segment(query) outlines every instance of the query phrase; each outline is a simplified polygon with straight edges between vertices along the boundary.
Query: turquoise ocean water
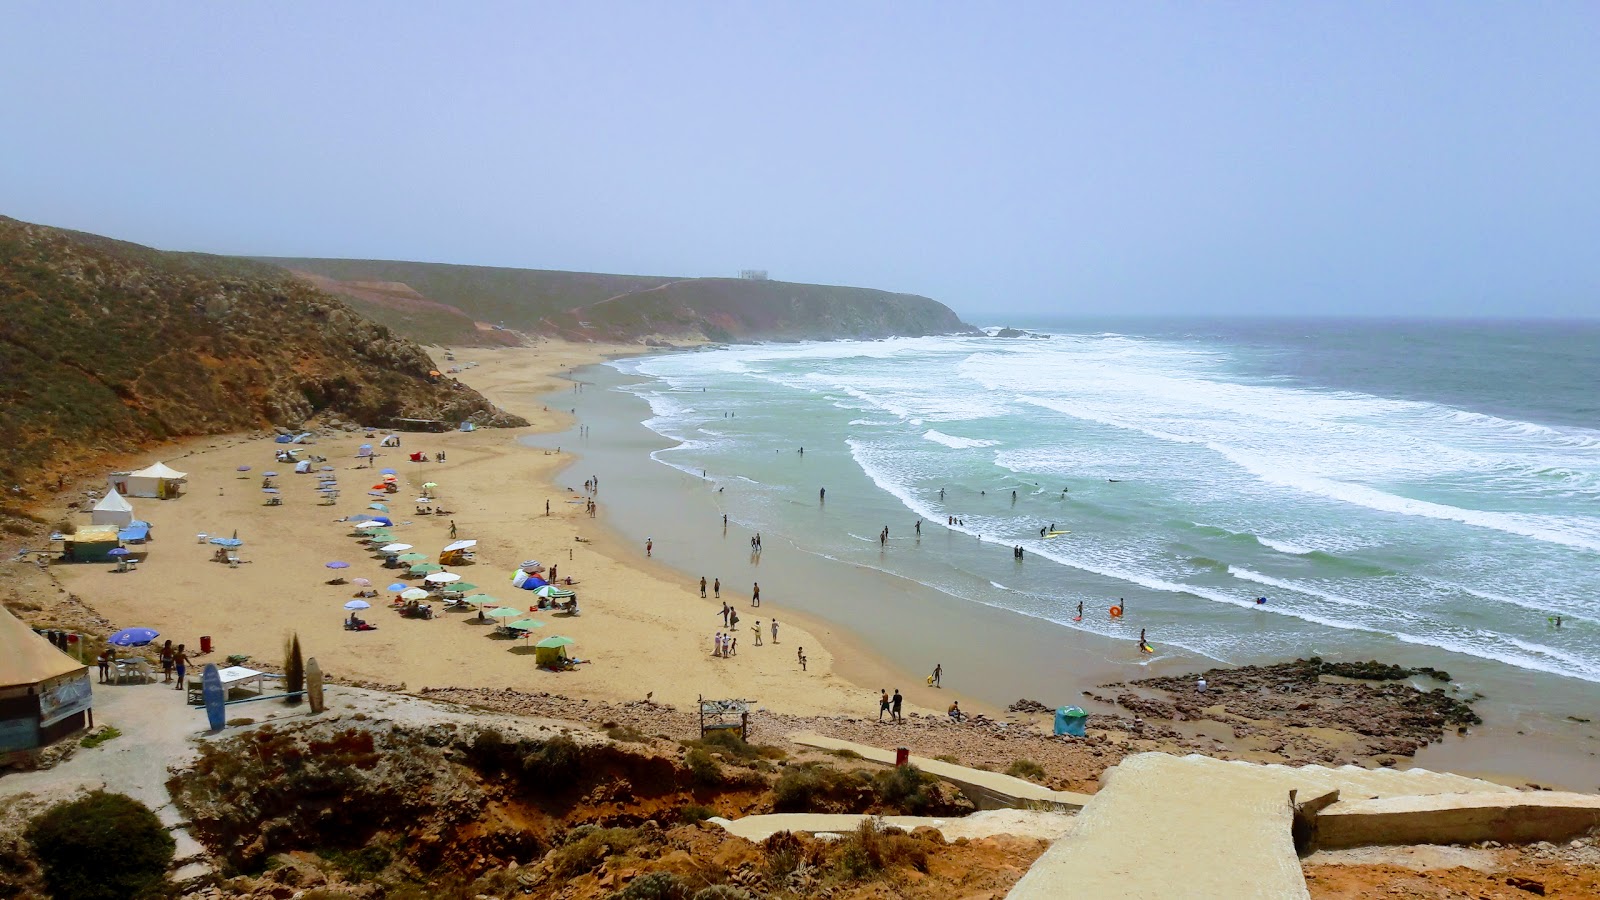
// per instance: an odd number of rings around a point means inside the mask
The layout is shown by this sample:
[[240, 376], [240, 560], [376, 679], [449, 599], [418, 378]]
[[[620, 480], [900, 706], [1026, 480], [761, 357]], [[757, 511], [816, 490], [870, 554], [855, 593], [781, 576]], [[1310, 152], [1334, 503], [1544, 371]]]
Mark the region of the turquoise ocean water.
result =
[[[1233, 663], [1309, 655], [1396, 659], [1448, 666], [1469, 686], [1579, 702], [1600, 692], [1600, 359], [1600, 325], [1578, 323], [1188, 322], [1021, 322], [1044, 336], [1035, 338], [953, 337], [736, 346], [618, 361], [625, 388], [650, 404], [650, 428], [673, 444], [652, 457], [712, 484], [731, 521], [817, 555], [914, 579], [955, 598], [1129, 641], [1142, 626], [1156, 645]], [[1103, 613], [1119, 597], [1140, 614], [1120, 624]], [[1051, 524], [1070, 534], [1040, 538]], [[1073, 622], [1080, 600], [1091, 613]]]

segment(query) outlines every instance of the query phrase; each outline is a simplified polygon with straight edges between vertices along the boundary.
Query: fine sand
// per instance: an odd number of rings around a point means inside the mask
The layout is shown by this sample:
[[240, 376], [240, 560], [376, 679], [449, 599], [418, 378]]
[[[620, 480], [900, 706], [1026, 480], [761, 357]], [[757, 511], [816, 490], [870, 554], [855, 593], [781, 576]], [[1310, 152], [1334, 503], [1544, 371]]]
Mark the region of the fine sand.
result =
[[[186, 496], [170, 501], [132, 499], [136, 516], [151, 522], [155, 538], [136, 572], [120, 573], [107, 566], [60, 566], [54, 570], [67, 589], [81, 596], [118, 627], [147, 626], [195, 651], [203, 634], [211, 637], [216, 651], [196, 662], [219, 662], [228, 654], [248, 654], [263, 670], [280, 671], [285, 638], [297, 632], [306, 652], [337, 678], [408, 686], [507, 687], [618, 701], [645, 699], [690, 707], [698, 697], [753, 699], [762, 707], [804, 714], [863, 712], [875, 698], [835, 674], [827, 631], [775, 603], [763, 604], [761, 620], [781, 615], [780, 640], [755, 647], [748, 597], [724, 597], [740, 607], [737, 657], [712, 657], [712, 635], [721, 629], [720, 603], [698, 597], [698, 584], [644, 559], [643, 547], [624, 546], [587, 515], [578, 494], [550, 486], [553, 475], [572, 455], [529, 448], [518, 437], [569, 425], [566, 413], [546, 410], [542, 401], [571, 369], [638, 348], [545, 341], [532, 348], [457, 351], [458, 360], [479, 362], [460, 376], [504, 408], [530, 420], [529, 429], [402, 435], [402, 448], [381, 450], [375, 468], [358, 467], [356, 449], [374, 439], [355, 433], [320, 438], [305, 448], [333, 465], [341, 493], [335, 506], [319, 504], [315, 478], [275, 462], [271, 437], [214, 439], [192, 443], [189, 450], [151, 454], [188, 474]], [[339, 519], [361, 515], [374, 500], [389, 506], [394, 538], [435, 560], [455, 521], [460, 539], [478, 539], [476, 564], [449, 568], [480, 590], [525, 610], [536, 601], [531, 593], [511, 588], [510, 575], [522, 560], [536, 559], [577, 580], [582, 616], [531, 615], [545, 624], [533, 635], [573, 637], [570, 653], [589, 662], [561, 674], [538, 669], [525, 642], [499, 638], [472, 613], [437, 611], [433, 620], [406, 619], [391, 611], [386, 586], [398, 580]], [[362, 615], [377, 631], [346, 632], [344, 604], [358, 587], [325, 583], [335, 576], [370, 578], [380, 595]], [[209, 560], [216, 547], [198, 542], [196, 535], [231, 536], [244, 540], [237, 569]], [[425, 482], [437, 482], [434, 494], [451, 516], [414, 515]], [[367, 496], [384, 466], [397, 470], [402, 490], [379, 498]], [[266, 506], [261, 475], [276, 470], [282, 506]], [[410, 463], [407, 453], [445, 451], [446, 462]], [[795, 649], [804, 646], [809, 668], [801, 672]], [[329, 570], [329, 561], [347, 561], [349, 569]]]

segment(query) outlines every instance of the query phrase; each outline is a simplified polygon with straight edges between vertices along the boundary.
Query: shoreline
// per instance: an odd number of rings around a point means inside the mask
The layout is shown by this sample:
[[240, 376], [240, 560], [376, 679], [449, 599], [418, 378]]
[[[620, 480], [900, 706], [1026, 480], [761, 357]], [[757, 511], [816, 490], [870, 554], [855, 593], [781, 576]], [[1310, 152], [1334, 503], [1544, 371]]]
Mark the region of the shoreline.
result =
[[[501, 580], [517, 560], [533, 557], [557, 563], [580, 578], [584, 615], [574, 621], [544, 616], [543, 636], [567, 632], [578, 639], [577, 654], [597, 660], [573, 673], [547, 674], [457, 613], [430, 623], [400, 619], [376, 602], [367, 617], [381, 626], [377, 633], [342, 632], [340, 605], [351, 589], [329, 586], [323, 560], [347, 559], [350, 577], [387, 578], [330, 519], [364, 509], [364, 473], [351, 464], [360, 432], [325, 437], [309, 447], [336, 466], [348, 499], [331, 508], [314, 504], [309, 484], [284, 476], [286, 507], [263, 507], [255, 482], [275, 447], [269, 435], [206, 437], [181, 442], [188, 454], [164, 456], [192, 472], [188, 498], [174, 502], [135, 500], [138, 517], [153, 521], [158, 538], [140, 572], [123, 575], [95, 566], [53, 566], [52, 575], [117, 626], [150, 625], [194, 646], [200, 634], [215, 636], [219, 655], [245, 651], [271, 671], [283, 636], [293, 629], [329, 673], [342, 678], [433, 689], [510, 689], [627, 704], [654, 694], [660, 702], [691, 709], [695, 696], [752, 697], [762, 707], [784, 715], [841, 715], [870, 722], [878, 686], [904, 691], [908, 711], [941, 713], [951, 699], [1001, 720], [1006, 703], [1024, 697], [1125, 717], [1125, 710], [1079, 698], [1104, 684], [1212, 667], [1198, 658], [1137, 667], [1113, 663], [1092, 652], [1063, 653], [1060, 635], [1023, 614], [969, 602], [887, 572], [798, 552], [778, 535], [765, 536], [766, 560], [756, 560], [772, 610], [784, 617], [783, 653], [760, 652], [746, 642], [735, 660], [713, 660], [706, 645], [719, 624], [714, 601], [696, 596], [697, 569], [737, 586], [741, 534], [719, 541], [710, 525], [716, 498], [705, 481], [648, 459], [649, 450], [674, 443], [642, 425], [640, 397], [596, 389], [579, 408], [588, 416], [594, 399], [610, 396], [627, 415], [583, 420], [605, 440], [582, 442], [571, 431], [581, 419], [552, 404], [574, 369], [653, 349], [546, 341], [529, 348], [457, 350], [458, 359], [480, 361], [462, 377], [504, 408], [529, 418], [529, 428], [403, 435], [403, 451], [447, 449], [448, 463], [413, 465], [394, 452], [377, 463], [398, 468], [409, 490], [434, 477], [463, 537], [479, 538], [480, 563], [461, 574], [504, 601], [520, 600]], [[1593, 760], [1516, 738], [1514, 721], [1487, 725], [1465, 739], [1449, 735], [1402, 764], [1594, 790], [1587, 778], [1546, 775]], [[412, 493], [393, 494], [397, 539], [430, 553], [447, 541], [447, 518], [406, 516]], [[249, 564], [234, 570], [209, 563], [190, 535], [240, 528]], [[587, 472], [602, 472], [600, 517], [585, 523], [570, 486], [581, 484]], [[808, 573], [858, 586], [859, 591], [792, 593], [779, 587], [790, 579], [804, 585]], [[929, 658], [943, 662], [952, 685], [936, 692], [913, 667]], [[669, 516], [662, 528], [628, 516], [636, 505], [656, 506]], [[888, 626], [862, 614], [864, 596], [889, 605]], [[733, 590], [743, 632], [754, 620], [746, 589]], [[663, 537], [649, 561], [632, 532], [641, 528]], [[804, 640], [812, 667], [802, 678], [788, 649]], [[1113, 640], [1064, 628], [1079, 648]], [[563, 447], [560, 455], [534, 449], [543, 440]], [[682, 535], [706, 555], [684, 555]], [[1072, 684], [1068, 695], [1047, 688], [1060, 680]], [[971, 690], [985, 676], [1002, 687]]]

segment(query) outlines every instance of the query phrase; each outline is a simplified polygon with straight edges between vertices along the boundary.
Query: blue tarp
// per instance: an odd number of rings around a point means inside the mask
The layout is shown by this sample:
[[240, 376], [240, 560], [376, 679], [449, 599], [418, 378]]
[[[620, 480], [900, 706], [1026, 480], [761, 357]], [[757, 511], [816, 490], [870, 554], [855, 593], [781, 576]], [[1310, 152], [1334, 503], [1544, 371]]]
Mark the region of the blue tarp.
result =
[[135, 521], [118, 532], [119, 541], [126, 543], [141, 543], [147, 541], [149, 536], [150, 526], [147, 522]]
[[294, 436], [283, 434], [275, 437], [275, 442], [281, 444], [286, 444], [294, 442]]

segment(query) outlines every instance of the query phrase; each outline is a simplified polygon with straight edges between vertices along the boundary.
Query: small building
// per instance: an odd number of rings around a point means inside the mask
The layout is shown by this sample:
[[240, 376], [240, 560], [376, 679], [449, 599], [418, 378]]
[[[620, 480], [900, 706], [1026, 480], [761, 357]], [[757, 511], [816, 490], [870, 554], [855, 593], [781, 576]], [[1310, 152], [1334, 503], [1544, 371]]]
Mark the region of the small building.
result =
[[113, 488], [91, 510], [91, 522], [95, 525], [112, 525], [123, 527], [131, 525], [134, 520], [133, 507]]
[[144, 469], [133, 472], [112, 473], [108, 477], [108, 483], [111, 489], [125, 497], [168, 499], [178, 497], [186, 480], [186, 474], [175, 470], [159, 462]]
[[90, 525], [79, 527], [74, 533], [61, 535], [60, 539], [63, 544], [62, 558], [69, 562], [107, 562], [112, 561], [111, 551], [121, 546], [120, 529], [117, 525]]
[[39, 749], [87, 727], [90, 721], [93, 688], [88, 666], [62, 652], [0, 605], [0, 761]]

